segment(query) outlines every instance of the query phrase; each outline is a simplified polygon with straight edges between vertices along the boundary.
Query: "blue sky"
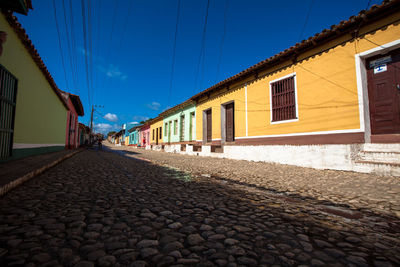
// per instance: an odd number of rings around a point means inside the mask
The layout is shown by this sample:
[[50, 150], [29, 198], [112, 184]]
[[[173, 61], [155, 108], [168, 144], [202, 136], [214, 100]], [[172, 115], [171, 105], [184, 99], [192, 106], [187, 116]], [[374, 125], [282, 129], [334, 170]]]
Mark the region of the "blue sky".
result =
[[[32, 0], [34, 9], [27, 16], [16, 14], [31, 39], [60, 89], [79, 95], [84, 106], [86, 116], [80, 118], [80, 123], [89, 124], [91, 105], [99, 105], [94, 115], [96, 130], [106, 133], [111, 130], [117, 130], [124, 123], [139, 122], [146, 119], [155, 117], [164, 110], [185, 101], [193, 95], [257, 63], [286, 49], [304, 39], [356, 14], [367, 7], [382, 1], [370, 0], [306, 0], [302, 1], [288, 0], [281, 1], [253, 0], [210, 0], [204, 42], [203, 35], [208, 0], [181, 0], [179, 7], [179, 20], [176, 37], [175, 60], [173, 65], [175, 32], [177, 19], [178, 0], [150, 0], [146, 1], [128, 0], [84, 0], [86, 22], [84, 25], [81, 1], [75, 0]], [[84, 29], [86, 29], [86, 47], [84, 37]]]

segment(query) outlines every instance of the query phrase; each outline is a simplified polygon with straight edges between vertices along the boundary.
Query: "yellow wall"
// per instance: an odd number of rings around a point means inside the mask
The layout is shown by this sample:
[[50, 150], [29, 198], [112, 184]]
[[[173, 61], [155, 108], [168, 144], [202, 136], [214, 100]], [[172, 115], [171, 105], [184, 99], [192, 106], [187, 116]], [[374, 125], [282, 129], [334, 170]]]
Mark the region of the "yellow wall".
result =
[[3, 46], [3, 53], [0, 58], [0, 63], [18, 79], [18, 83], [14, 133], [14, 143], [37, 144], [65, 144], [66, 134], [67, 114], [67, 110], [62, 103], [47, 81], [45, 77], [31, 57], [12, 28], [9, 25], [2, 14], [0, 16], [0, 28], [7, 33], [7, 40]]
[[[280, 65], [262, 72], [257, 80], [247, 80], [247, 94], [248, 136], [280, 135], [298, 133], [332, 131], [360, 129], [359, 107], [356, 77], [355, 54], [377, 47], [377, 44], [384, 44], [400, 38], [400, 26], [396, 23], [386, 27], [382, 27], [398, 19], [400, 14], [397, 14], [379, 22], [361, 29], [359, 38], [355, 41], [348, 35], [300, 55], [296, 63], [284, 62]], [[197, 140], [201, 140], [203, 135], [203, 111], [212, 107], [212, 139], [221, 139], [220, 110], [221, 104], [230, 101], [235, 101], [235, 137], [246, 137], [245, 128], [246, 123], [245, 116], [245, 79], [232, 86], [231, 92], [223, 93], [224, 89], [208, 99], [203, 97], [196, 106]], [[276, 124], [271, 124], [270, 103], [270, 82], [296, 72], [297, 86], [298, 121]], [[383, 29], [368, 33], [377, 28]]]
[[[155, 135], [159, 127], [163, 127], [163, 121], [161, 117], [159, 120], [155, 122], [150, 125], [150, 142], [151, 144], [155, 144], [156, 142], [156, 134], [154, 137], [154, 141], [153, 138], [153, 128], [155, 132]], [[160, 137], [159, 135], [159, 143], [160, 145], [163, 141], [163, 134], [164, 128], [162, 128], [162, 133]]]

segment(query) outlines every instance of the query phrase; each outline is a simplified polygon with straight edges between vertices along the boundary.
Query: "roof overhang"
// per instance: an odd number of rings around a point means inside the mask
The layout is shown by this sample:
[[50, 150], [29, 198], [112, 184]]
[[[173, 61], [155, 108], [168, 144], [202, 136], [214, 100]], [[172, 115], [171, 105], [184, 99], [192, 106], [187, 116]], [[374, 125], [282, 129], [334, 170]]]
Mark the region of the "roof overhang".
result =
[[84, 116], [84, 111], [83, 106], [80, 99], [78, 95], [70, 94], [69, 93], [71, 101], [74, 106], [75, 109], [79, 117], [80, 116]]
[[69, 109], [68, 105], [65, 99], [60, 92], [55, 82], [44, 63], [39, 54], [26, 33], [17, 19], [13, 14], [3, 9], [2, 12], [6, 19], [9, 24], [14, 31], [17, 35], [21, 42], [23, 44], [37, 66], [41, 71], [50, 85], [55, 94], [56, 94], [66, 109], [66, 110], [70, 110]]
[[332, 25], [330, 29], [326, 29], [303, 41], [279, 53], [256, 64], [244, 70], [239, 73], [224, 80], [204, 90], [190, 98], [192, 100], [197, 102], [203, 97], [210, 96], [210, 94], [230, 87], [232, 84], [237, 83], [245, 79], [253, 77], [258, 77], [258, 74], [287, 60], [294, 60], [301, 54], [315, 48], [316, 47], [325, 44], [346, 34], [350, 33], [354, 36], [357, 36], [360, 28], [368, 23], [372, 23], [389, 15], [399, 11], [400, 7], [400, 0], [386, 0], [380, 5], [374, 5], [368, 10], [362, 10], [357, 16], [351, 16], [347, 21], [342, 21], [336, 25]]
[[4, 9], [19, 13], [27, 16], [29, 9], [33, 9], [32, 6], [31, 0], [0, 0], [0, 7]]

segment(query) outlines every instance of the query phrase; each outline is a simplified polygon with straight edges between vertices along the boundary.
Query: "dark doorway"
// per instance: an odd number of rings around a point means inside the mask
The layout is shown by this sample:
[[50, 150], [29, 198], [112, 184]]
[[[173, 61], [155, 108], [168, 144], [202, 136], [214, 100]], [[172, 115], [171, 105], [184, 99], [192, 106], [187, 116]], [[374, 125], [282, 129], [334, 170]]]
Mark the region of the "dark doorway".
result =
[[155, 130], [156, 134], [156, 145], [158, 145], [158, 141], [159, 137], [157, 136], [159, 136], [159, 132], [158, 128], [155, 129], [156, 131]]
[[212, 114], [211, 109], [210, 109], [206, 111], [206, 141], [209, 143], [213, 142], [212, 141]]
[[371, 134], [396, 134], [400, 133], [400, 49], [397, 49], [386, 55], [381, 55], [370, 58], [367, 62], [367, 74], [369, 103], [371, 127]]
[[225, 117], [226, 123], [226, 142], [233, 142], [234, 140], [234, 103], [230, 103], [230, 104], [225, 105], [225, 111], [226, 119]]

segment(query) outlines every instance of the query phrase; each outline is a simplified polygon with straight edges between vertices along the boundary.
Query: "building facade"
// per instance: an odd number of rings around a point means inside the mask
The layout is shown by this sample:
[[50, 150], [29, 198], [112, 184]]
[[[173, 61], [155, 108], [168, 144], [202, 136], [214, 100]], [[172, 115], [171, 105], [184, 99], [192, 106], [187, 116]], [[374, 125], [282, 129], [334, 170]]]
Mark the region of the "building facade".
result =
[[0, 15], [0, 27], [7, 39], [2, 44], [2, 53], [0, 57], [1, 73], [1, 94], [4, 98], [1, 103], [2, 109], [1, 113], [5, 115], [1, 122], [1, 137], [4, 141], [0, 148], [1, 160], [8, 160], [41, 153], [61, 150], [65, 148], [66, 136], [67, 115], [69, 108], [59, 91], [54, 81], [26, 33], [17, 20], [10, 12], [2, 11]]

